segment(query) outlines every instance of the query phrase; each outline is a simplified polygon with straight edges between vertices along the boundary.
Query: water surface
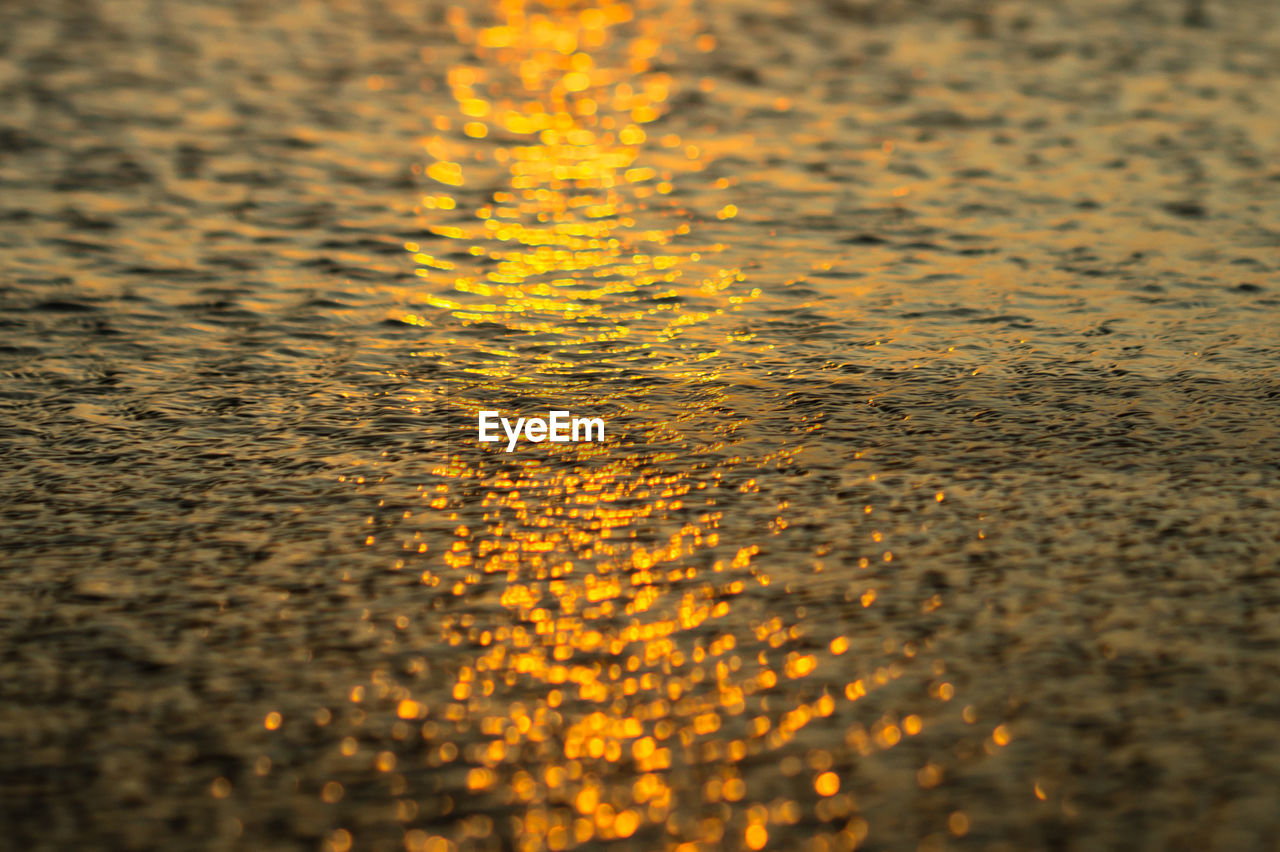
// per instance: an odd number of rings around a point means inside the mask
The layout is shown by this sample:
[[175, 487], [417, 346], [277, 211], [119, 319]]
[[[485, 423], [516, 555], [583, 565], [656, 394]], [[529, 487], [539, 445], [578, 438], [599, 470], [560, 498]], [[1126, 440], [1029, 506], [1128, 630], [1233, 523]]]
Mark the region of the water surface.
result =
[[[100, 0], [0, 8], [0, 324], [1, 544], [0, 819], [15, 848], [458, 849], [1271, 848], [1277, 829], [1277, 734], [1280, 379], [1280, 32], [1266, 4], [884, 2], [280, 2]], [[604, 444], [477, 444], [479, 409], [536, 417], [554, 408], [607, 420]]]

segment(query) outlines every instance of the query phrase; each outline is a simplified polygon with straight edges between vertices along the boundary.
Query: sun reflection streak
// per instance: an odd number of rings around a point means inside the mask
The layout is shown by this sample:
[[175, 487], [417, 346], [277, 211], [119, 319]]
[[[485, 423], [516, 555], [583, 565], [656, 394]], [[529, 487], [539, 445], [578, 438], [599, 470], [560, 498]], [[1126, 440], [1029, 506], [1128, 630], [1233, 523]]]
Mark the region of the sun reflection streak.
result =
[[[795, 799], [748, 786], [747, 766], [767, 755], [806, 751], [796, 742], [809, 727], [900, 677], [902, 664], [892, 660], [850, 680], [849, 640], [811, 641], [800, 613], [790, 622], [764, 602], [779, 592], [760, 558], [768, 539], [789, 527], [782, 501], [769, 528], [725, 535], [726, 513], [769, 502], [757, 486], [761, 470], [793, 464], [800, 445], [737, 446], [746, 415], [732, 411], [722, 346], [737, 333], [723, 321], [758, 292], [741, 288], [742, 270], [716, 266], [717, 246], [697, 243], [698, 217], [680, 206], [675, 185], [706, 166], [706, 149], [651, 130], [672, 106], [672, 81], [659, 64], [674, 43], [708, 44], [688, 3], [498, 1], [491, 19], [477, 24], [455, 9], [449, 20], [474, 59], [451, 66], [446, 77], [460, 116], [456, 132], [425, 139], [431, 188], [417, 207], [430, 237], [407, 243], [420, 281], [409, 298], [422, 307], [400, 319], [430, 331], [416, 358], [445, 380], [423, 384], [414, 401], [469, 415], [498, 403], [606, 413], [626, 423], [627, 436], [599, 444], [544, 446], [528, 457], [506, 457], [486, 445], [437, 465], [421, 495], [436, 534], [407, 537], [394, 569], [457, 602], [433, 617], [439, 642], [457, 650], [441, 690], [382, 672], [350, 691], [354, 706], [387, 702], [396, 739], [421, 740], [427, 765], [472, 799], [447, 802], [436, 818], [457, 817], [450, 834], [407, 827], [407, 850], [455, 848], [468, 838], [497, 837], [518, 849], [565, 849], [591, 842], [633, 839], [646, 846], [763, 848], [771, 830], [817, 816], [837, 847], [853, 848], [869, 830], [833, 761], [837, 749], [868, 755], [921, 732], [923, 720], [889, 715], [846, 729], [842, 741], [783, 759], [783, 774], [818, 798], [811, 816]], [[380, 751], [375, 766], [407, 789], [395, 752]], [[845, 600], [871, 608], [876, 592], [868, 588]], [[737, 204], [725, 202], [714, 215], [719, 221], [739, 215]], [[422, 815], [414, 802], [400, 818], [411, 827]], [[508, 825], [491, 819], [495, 807], [511, 817]]]

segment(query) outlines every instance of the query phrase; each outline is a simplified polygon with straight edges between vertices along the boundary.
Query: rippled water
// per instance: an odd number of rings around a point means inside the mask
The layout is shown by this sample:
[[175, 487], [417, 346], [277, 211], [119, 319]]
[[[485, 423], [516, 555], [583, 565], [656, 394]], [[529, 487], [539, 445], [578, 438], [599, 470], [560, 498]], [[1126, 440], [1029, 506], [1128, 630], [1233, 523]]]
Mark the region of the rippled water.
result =
[[[0, 581], [0, 826], [13, 848], [565, 849], [607, 844], [636, 849], [1275, 848], [1280, 580], [1280, 376], [1280, 10], [1261, 3], [778, 0], [517, 2], [63, 0], [0, 6], [0, 358], [4, 457]], [[605, 443], [505, 446], [475, 441], [478, 409], [535, 417], [555, 408], [608, 421]]]

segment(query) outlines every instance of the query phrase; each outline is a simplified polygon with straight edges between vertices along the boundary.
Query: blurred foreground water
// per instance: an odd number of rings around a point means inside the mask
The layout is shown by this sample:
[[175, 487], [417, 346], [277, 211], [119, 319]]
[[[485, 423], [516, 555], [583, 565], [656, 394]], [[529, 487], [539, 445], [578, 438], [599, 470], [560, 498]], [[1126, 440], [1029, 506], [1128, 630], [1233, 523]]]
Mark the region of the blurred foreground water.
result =
[[[0, 845], [17, 849], [738, 849], [1272, 849], [1280, 826], [1280, 487], [1280, 10], [1271, 4], [1002, 0], [529, 2], [53, 0], [0, 6], [0, 447]], [[536, 416], [555, 408], [607, 419], [606, 444], [478, 445], [476, 410]]]

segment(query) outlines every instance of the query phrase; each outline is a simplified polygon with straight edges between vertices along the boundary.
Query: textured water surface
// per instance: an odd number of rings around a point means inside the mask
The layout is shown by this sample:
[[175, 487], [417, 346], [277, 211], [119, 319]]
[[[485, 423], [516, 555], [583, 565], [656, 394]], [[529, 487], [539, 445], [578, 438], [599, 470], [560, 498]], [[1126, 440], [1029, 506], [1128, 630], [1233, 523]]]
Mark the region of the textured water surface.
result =
[[[553, 2], [52, 0], [0, 6], [0, 553], [0, 845], [24, 849], [763, 849], [1275, 849], [1280, 788], [1280, 424], [1280, 10], [1265, 2], [669, 0]], [[607, 420], [605, 443], [478, 444], [479, 409], [536, 417], [557, 408]]]

